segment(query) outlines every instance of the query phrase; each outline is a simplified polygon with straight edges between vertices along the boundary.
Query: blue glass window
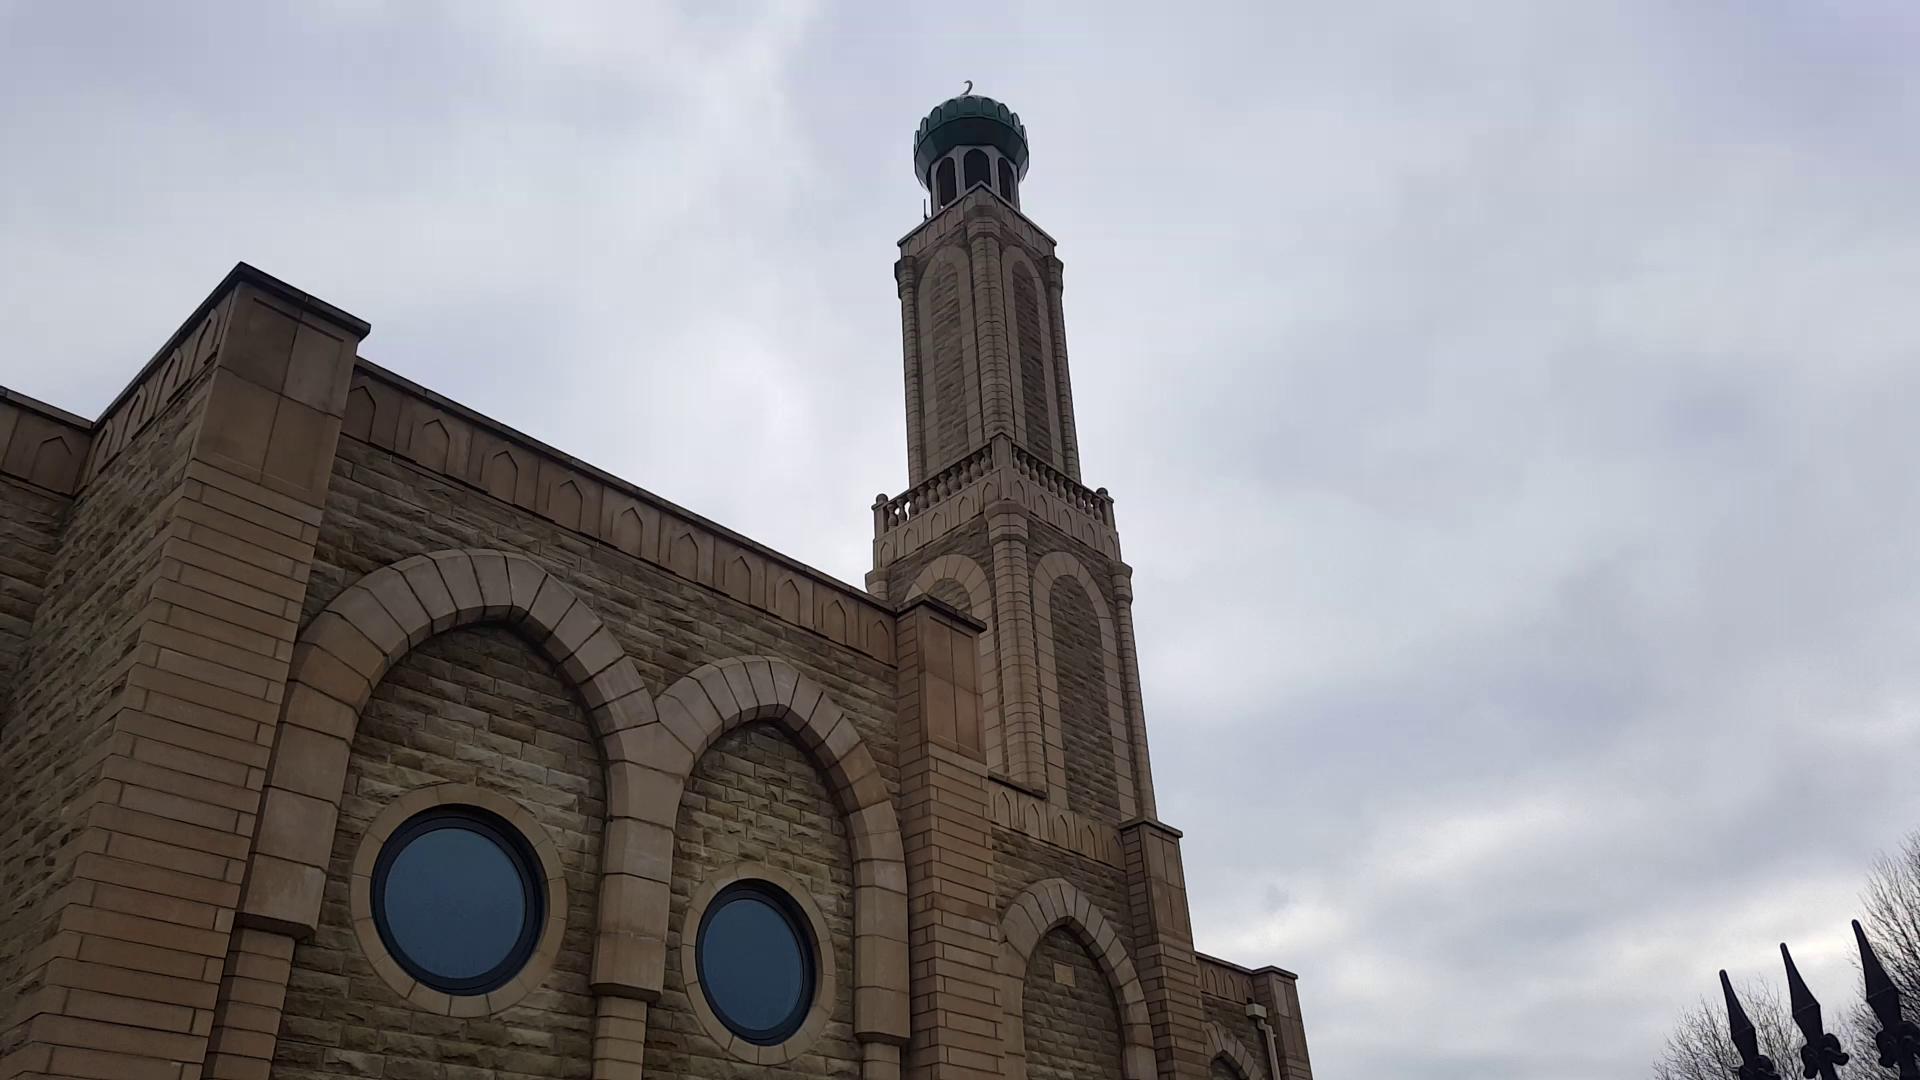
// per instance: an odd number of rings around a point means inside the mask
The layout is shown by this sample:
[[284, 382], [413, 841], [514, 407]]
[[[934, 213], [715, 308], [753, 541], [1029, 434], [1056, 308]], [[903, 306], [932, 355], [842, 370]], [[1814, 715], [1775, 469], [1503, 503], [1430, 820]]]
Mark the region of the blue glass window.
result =
[[708, 904], [696, 938], [697, 976], [709, 1005], [727, 1028], [745, 1040], [764, 1046], [783, 1042], [799, 1029], [812, 1005], [816, 981], [814, 942], [806, 919], [790, 896], [764, 881], [743, 881], [726, 887]]
[[371, 889], [375, 926], [385, 946], [404, 970], [418, 981], [449, 994], [484, 994], [510, 981], [531, 957], [544, 921], [544, 883], [537, 859], [524, 837], [500, 817], [472, 807], [440, 807], [409, 818], [387, 841], [376, 861]]

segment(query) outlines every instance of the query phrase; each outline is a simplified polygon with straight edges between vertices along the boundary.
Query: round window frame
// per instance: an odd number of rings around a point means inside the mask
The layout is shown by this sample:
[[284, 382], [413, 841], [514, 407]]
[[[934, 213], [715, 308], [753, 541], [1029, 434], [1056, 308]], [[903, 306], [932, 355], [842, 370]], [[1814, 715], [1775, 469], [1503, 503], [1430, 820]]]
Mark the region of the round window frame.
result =
[[[758, 1065], [784, 1065], [808, 1051], [823, 1035], [836, 1007], [838, 979], [835, 953], [824, 915], [806, 885], [783, 871], [760, 863], [738, 863], [702, 883], [692, 894], [681, 926], [679, 969], [689, 1005], [704, 1032], [731, 1057]], [[815, 976], [811, 1003], [799, 1025], [779, 1043], [757, 1043], [739, 1035], [716, 1012], [699, 977], [698, 934], [717, 900], [733, 886], [743, 883], [772, 888], [792, 905], [785, 913], [801, 928], [812, 948], [812, 965]]]
[[[775, 1046], [785, 1043], [804, 1025], [819, 989], [816, 936], [797, 900], [785, 890], [759, 878], [745, 878], [723, 886], [709, 902], [696, 926], [694, 948], [696, 982], [718, 1020], [736, 1037], [757, 1046]], [[729, 1017], [720, 1003], [714, 999], [704, 959], [708, 932], [713, 918], [730, 903], [741, 898], [753, 898], [773, 910], [786, 924], [799, 946], [802, 970], [803, 993], [776, 1025], [762, 1029], [751, 1029]]]
[[[506, 820], [484, 808], [463, 804], [443, 804], [418, 812], [403, 822], [382, 844], [370, 879], [370, 897], [375, 929], [387, 951], [404, 970], [420, 983], [452, 996], [479, 996], [501, 988], [524, 969], [537, 948], [545, 920], [545, 888], [539, 860], [526, 838]], [[432, 832], [458, 828], [478, 835], [493, 843], [507, 858], [517, 875], [522, 892], [523, 912], [520, 929], [502, 959], [481, 974], [465, 978], [452, 978], [436, 973], [412, 956], [393, 930], [385, 898], [386, 885], [393, 866], [412, 843]]]
[[[441, 784], [408, 792], [387, 805], [368, 826], [359, 841], [350, 875], [348, 904], [356, 938], [375, 973], [397, 995], [421, 1010], [455, 1018], [476, 1018], [500, 1013], [543, 984], [554, 968], [564, 935], [570, 900], [558, 847], [532, 814], [501, 794], [465, 784]], [[532, 851], [537, 874], [544, 884], [543, 917], [535, 947], [520, 969], [502, 984], [484, 993], [452, 994], [413, 976], [389, 947], [376, 926], [372, 900], [374, 868], [391, 837], [416, 816], [441, 807], [473, 809], [488, 812], [516, 832]]]

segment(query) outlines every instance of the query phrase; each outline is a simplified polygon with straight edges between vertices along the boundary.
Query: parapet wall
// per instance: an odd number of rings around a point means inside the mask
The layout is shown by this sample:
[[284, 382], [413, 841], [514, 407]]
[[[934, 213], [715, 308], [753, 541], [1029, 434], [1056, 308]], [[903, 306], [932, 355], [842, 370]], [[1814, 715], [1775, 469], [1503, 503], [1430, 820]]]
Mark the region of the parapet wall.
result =
[[819, 634], [891, 665], [894, 655], [893, 612], [865, 592], [766, 547], [361, 359], [353, 376], [343, 434], [391, 452], [420, 466], [757, 608], [790, 625]]

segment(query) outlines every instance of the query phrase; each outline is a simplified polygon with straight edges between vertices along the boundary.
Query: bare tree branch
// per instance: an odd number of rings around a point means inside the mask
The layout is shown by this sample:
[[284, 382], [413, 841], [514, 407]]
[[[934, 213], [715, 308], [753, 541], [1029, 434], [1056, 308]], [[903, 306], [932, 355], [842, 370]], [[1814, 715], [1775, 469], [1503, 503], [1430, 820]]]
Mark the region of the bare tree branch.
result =
[[1871, 942], [1904, 1001], [1910, 1006], [1920, 1003], [1920, 905], [1920, 831], [1908, 836], [1899, 851], [1892, 855], [1883, 853], [1874, 859], [1862, 897], [1864, 912], [1861, 920]]
[[[1908, 835], [1896, 853], [1878, 855], [1871, 865], [1861, 897], [1863, 927], [1912, 1017], [1920, 1008], [1920, 830]], [[1652, 1066], [1651, 1080], [1731, 1080], [1741, 1063], [1728, 1035], [1724, 1005], [1716, 998], [1704, 998], [1678, 1018], [1661, 1055]], [[1780, 993], [1768, 982], [1752, 981], [1736, 988], [1756, 1029], [1761, 1052], [1772, 1058], [1783, 1078], [1802, 1074], [1798, 1050], [1802, 1040]], [[1887, 1074], [1877, 1066], [1873, 1038], [1878, 1023], [1860, 998], [1857, 980], [1853, 994], [1826, 1007], [1828, 1029], [1837, 1035], [1853, 1059], [1838, 1071], [1843, 1078], [1877, 1079]]]
[[[1734, 1080], [1742, 1060], [1729, 1037], [1725, 1005], [1718, 999], [1703, 998], [1680, 1016], [1651, 1072], [1652, 1080]], [[1750, 981], [1735, 988], [1755, 1028], [1761, 1052], [1772, 1058], [1783, 1077], [1799, 1076], [1798, 1046], [1801, 1040], [1784, 1001], [1777, 990], [1764, 982]], [[1867, 1078], [1871, 1073], [1855, 1071], [1851, 1063], [1840, 1075]]]

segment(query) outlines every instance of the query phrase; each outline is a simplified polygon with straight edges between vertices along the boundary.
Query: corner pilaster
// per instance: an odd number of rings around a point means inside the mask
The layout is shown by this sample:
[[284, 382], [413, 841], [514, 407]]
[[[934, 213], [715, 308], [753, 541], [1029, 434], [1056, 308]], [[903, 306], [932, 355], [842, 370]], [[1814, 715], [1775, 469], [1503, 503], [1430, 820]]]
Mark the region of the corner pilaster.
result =
[[1139, 819], [1121, 827], [1135, 942], [1135, 960], [1145, 991], [1158, 1074], [1161, 1080], [1203, 1080], [1208, 1075], [1197, 959], [1193, 949], [1189, 911], [1177, 831], [1154, 820]]
[[[1046, 732], [1040, 697], [1035, 620], [1032, 593], [1032, 572], [1028, 549], [1028, 525], [1023, 507], [1009, 503], [988, 508], [988, 534], [993, 562], [995, 641], [999, 654], [1000, 711], [1005, 765], [1009, 778], [1031, 789], [1049, 791]], [[996, 463], [1004, 451], [1010, 461], [1011, 441], [1004, 435], [993, 443]]]
[[[994, 962], [998, 947], [992, 931], [997, 922], [991, 890], [991, 824], [977, 672], [977, 623], [931, 598], [921, 598], [899, 615], [898, 688], [901, 823], [907, 870], [912, 1018], [904, 1072], [912, 1080], [988, 1080], [1001, 1074], [1001, 1044], [993, 1035], [1001, 1021]], [[867, 1063], [884, 1072], [887, 1054], [881, 1049]], [[863, 1080], [887, 1080], [869, 1074]]]
[[[66, 879], [50, 904], [48, 936], [23, 980], [38, 986], [12, 1018], [16, 1050], [0, 1065], [0, 1076], [228, 1076], [260, 1047], [242, 1022], [209, 1054], [222, 982], [241, 988], [254, 974], [228, 963], [273, 964], [289, 947], [265, 936], [234, 935], [238, 890], [250, 848], [357, 349], [368, 324], [242, 263], [231, 273], [102, 418], [85, 472], [77, 514], [108, 514], [137, 497], [158, 541], [120, 553], [141, 563], [130, 603], [133, 646], [129, 662], [76, 694], [105, 697], [100, 760], [73, 816], [78, 827], [55, 871]], [[126, 491], [123, 472], [135, 462], [168, 480], [165, 490]], [[169, 413], [181, 434], [165, 444], [138, 440], [151, 421]], [[78, 567], [66, 588], [82, 588], [97, 580]]]
[[1081, 480], [1081, 470], [1069, 371], [1063, 305], [1063, 261], [1049, 254], [1044, 265], [1052, 342], [1056, 403], [1060, 426], [1060, 434], [1065, 473], [1077, 482]]
[[913, 256], [904, 256], [895, 263], [895, 277], [901, 308], [906, 403], [909, 487], [917, 485], [925, 478], [926, 471], [924, 434], [922, 370], [918, 319], [917, 264]]
[[1139, 815], [1148, 818], [1158, 818], [1149, 757], [1132, 614], [1131, 568], [1121, 565], [1113, 572], [1112, 581], [1117, 610], [1114, 619], [1132, 742], [1133, 771]]
[[1298, 994], [1296, 976], [1273, 966], [1254, 972], [1254, 985], [1256, 997], [1267, 1010], [1267, 1036], [1271, 1043], [1271, 1052], [1277, 1063], [1276, 1080], [1313, 1080]]

